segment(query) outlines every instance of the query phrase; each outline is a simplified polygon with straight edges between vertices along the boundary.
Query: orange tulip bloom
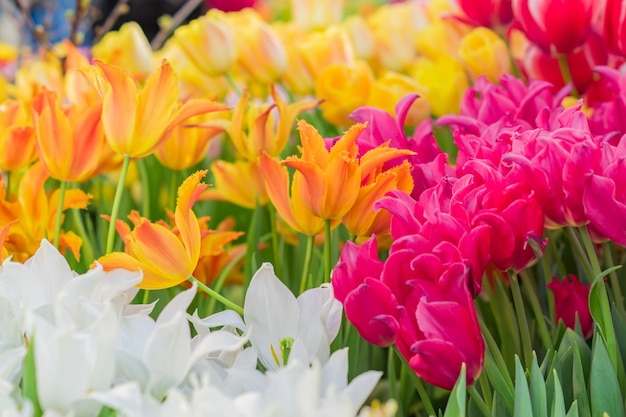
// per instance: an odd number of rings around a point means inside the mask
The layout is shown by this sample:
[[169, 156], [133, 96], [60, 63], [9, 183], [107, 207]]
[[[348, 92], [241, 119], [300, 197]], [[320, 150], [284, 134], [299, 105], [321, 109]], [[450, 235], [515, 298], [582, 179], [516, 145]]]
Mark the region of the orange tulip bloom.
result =
[[229, 121], [221, 120], [209, 120], [203, 115], [192, 117], [188, 122], [189, 124], [179, 125], [174, 128], [171, 135], [166, 139], [160, 147], [156, 148], [154, 153], [157, 159], [165, 166], [173, 170], [178, 171], [191, 168], [202, 161], [207, 154], [209, 147], [213, 138], [226, 130]]
[[101, 123], [101, 103], [84, 108], [72, 106], [64, 110], [59, 106], [57, 95], [44, 87], [34, 100], [32, 105], [35, 125], [37, 151], [41, 161], [51, 177], [63, 181], [83, 182], [89, 179], [94, 175], [99, 163], [101, 151], [105, 143], [104, 133]]
[[239, 160], [234, 161], [233, 163], [219, 160], [211, 164], [211, 169], [214, 179], [215, 187], [207, 190], [200, 196], [200, 200], [214, 200], [227, 201], [242, 207], [252, 209], [256, 207], [257, 203], [262, 206], [267, 203], [268, 198], [263, 179], [257, 163]]
[[[293, 124], [297, 116], [304, 111], [312, 109], [319, 104], [318, 100], [301, 101], [289, 104], [283, 101], [272, 85], [271, 94], [275, 103], [265, 108], [260, 108], [248, 105], [249, 92], [245, 90], [233, 112], [232, 125], [228, 132], [237, 151], [246, 159], [250, 161], [257, 161], [262, 151], [273, 157], [279, 156], [288, 141]], [[271, 113], [274, 108], [277, 109], [279, 120], [275, 124]]]
[[311, 235], [316, 235], [324, 230], [324, 219], [312, 213], [304, 203], [300, 193], [302, 179], [302, 175], [296, 172], [294, 176], [290, 188], [289, 181], [289, 174], [287, 168], [280, 165], [280, 163], [263, 152], [260, 162], [260, 170], [264, 179], [268, 195], [278, 214], [292, 229], [300, 233]]
[[181, 106], [179, 102], [178, 80], [170, 64], [164, 59], [158, 70], [149, 77], [143, 89], [139, 92], [134, 80], [121, 68], [101, 62], [96, 62], [109, 86], [104, 96], [102, 112], [102, 120], [107, 139], [111, 147], [118, 153], [138, 158], [151, 154], [171, 133], [174, 127], [183, 123], [191, 117], [208, 112], [227, 110], [226, 106], [204, 99], [189, 100]]
[[[227, 249], [226, 245], [242, 236], [243, 232], [234, 231], [230, 230], [234, 222], [232, 218], [227, 218], [218, 225], [217, 230], [203, 230], [200, 259], [196, 268], [193, 274], [195, 278], [208, 285], [215, 281], [228, 263], [245, 253], [246, 249], [246, 244], [236, 245]], [[240, 271], [233, 271], [227, 281], [243, 282], [243, 277]]]
[[192, 210], [192, 206], [207, 185], [199, 181], [208, 173], [204, 170], [195, 173], [188, 177], [179, 188], [176, 208], [174, 216], [175, 232], [161, 223], [152, 223], [148, 219], [140, 217], [136, 211], [129, 216], [135, 227], [132, 231], [128, 225], [122, 221], [117, 222], [116, 227], [126, 244], [126, 252], [113, 252], [102, 257], [98, 260], [106, 270], [121, 268], [132, 270], [143, 270], [143, 280], [137, 286], [144, 289], [161, 289], [175, 286], [186, 280], [194, 271], [198, 263], [201, 250], [201, 229], [198, 219]]
[[[17, 222], [11, 227], [4, 245], [16, 261], [23, 262], [32, 256], [39, 247], [42, 239], [53, 236], [59, 193], [58, 189], [50, 193], [46, 193], [44, 185], [49, 176], [42, 164], [38, 162], [32, 166], [26, 171], [19, 184], [17, 201], [0, 200], [0, 224], [6, 225], [12, 222]], [[88, 204], [91, 196], [78, 189], [71, 189], [66, 191], [62, 208], [63, 212], [69, 208], [85, 208]], [[76, 259], [80, 258], [81, 239], [72, 232], [60, 232], [59, 246], [62, 251], [68, 249], [73, 253]], [[0, 195], [5, 196], [4, 183], [0, 187]]]
[[22, 103], [12, 100], [7, 100], [0, 105], [0, 150], [0, 169], [8, 171], [18, 170], [27, 166], [36, 158], [34, 131], [29, 117]]

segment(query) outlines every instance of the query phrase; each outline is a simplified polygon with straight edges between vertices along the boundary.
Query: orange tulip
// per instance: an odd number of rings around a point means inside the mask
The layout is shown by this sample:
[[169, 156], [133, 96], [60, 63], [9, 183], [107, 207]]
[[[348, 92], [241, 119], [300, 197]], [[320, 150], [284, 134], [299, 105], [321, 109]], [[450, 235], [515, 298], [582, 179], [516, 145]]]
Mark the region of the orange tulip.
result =
[[27, 166], [36, 158], [35, 141], [34, 132], [31, 121], [22, 103], [12, 100], [7, 100], [0, 105], [0, 147], [2, 151], [0, 154], [0, 169], [8, 171], [18, 170]]
[[200, 196], [200, 200], [214, 200], [227, 201], [242, 207], [252, 209], [256, 207], [257, 203], [262, 206], [267, 203], [268, 198], [263, 179], [256, 162], [237, 160], [231, 163], [226, 161], [218, 160], [211, 165], [211, 169], [214, 179], [215, 187], [207, 190]]
[[314, 214], [307, 208], [302, 199], [299, 191], [301, 186], [302, 176], [297, 173], [294, 175], [291, 186], [289, 186], [289, 174], [286, 167], [282, 167], [278, 161], [263, 153], [260, 160], [260, 169], [265, 182], [268, 195], [278, 214], [291, 228], [297, 232], [309, 235], [316, 235], [324, 230], [324, 219]]
[[[53, 235], [59, 196], [59, 189], [47, 194], [44, 185], [49, 176], [42, 164], [38, 162], [29, 168], [23, 176], [19, 184], [17, 201], [0, 200], [0, 224], [5, 225], [12, 222], [17, 221], [8, 234], [5, 244], [6, 248], [16, 261], [23, 262], [34, 254], [39, 247], [42, 239]], [[91, 196], [78, 189], [71, 189], [66, 191], [62, 207], [63, 211], [71, 208], [84, 209], [88, 204]], [[63, 250], [70, 250], [76, 258], [80, 258], [81, 239], [72, 232], [61, 232], [59, 240], [59, 247]], [[0, 195], [4, 195], [4, 184], [0, 188]]]
[[229, 109], [225, 106], [208, 100], [198, 99], [188, 101], [181, 106], [179, 103], [178, 80], [170, 64], [164, 59], [158, 70], [149, 77], [143, 89], [139, 92], [134, 80], [119, 67], [96, 61], [109, 85], [104, 96], [102, 112], [102, 120], [107, 139], [112, 148], [118, 153], [132, 157], [139, 158], [150, 154], [165, 141], [175, 127], [183, 123], [189, 118], [200, 114]]
[[[352, 126], [341, 139], [337, 141], [330, 151], [326, 150], [324, 140], [314, 127], [301, 120], [298, 124], [302, 145], [301, 158], [293, 156], [287, 158], [282, 163], [299, 171], [295, 175], [301, 176], [302, 184], [299, 188], [300, 196], [305, 207], [315, 215], [324, 219], [335, 219], [344, 216], [352, 206], [357, 198], [361, 180], [359, 162], [357, 158], [358, 148], [355, 142], [365, 125], [359, 124]], [[298, 177], [293, 181], [300, 181]]]
[[[228, 132], [237, 151], [246, 159], [250, 161], [257, 161], [262, 151], [274, 157], [280, 154], [288, 141], [293, 124], [297, 116], [302, 112], [313, 108], [319, 104], [319, 100], [309, 100], [288, 104], [280, 98], [273, 85], [271, 91], [275, 104], [263, 108], [248, 106], [249, 94], [245, 89], [233, 113], [232, 125]], [[271, 112], [276, 106], [279, 119], [275, 124]]]
[[51, 177], [63, 181], [83, 182], [89, 179], [94, 175], [99, 163], [101, 151], [105, 144], [104, 132], [100, 121], [101, 113], [101, 104], [97, 104], [84, 108], [70, 107], [64, 111], [59, 105], [57, 95], [44, 87], [32, 103], [35, 126], [37, 151], [41, 161]]
[[[234, 223], [230, 217], [218, 224], [217, 230], [204, 230], [202, 239], [200, 259], [196, 268], [194, 271], [193, 276], [207, 285], [209, 285], [216, 280], [224, 268], [237, 257], [241, 257], [245, 251], [246, 245], [236, 245], [227, 249], [226, 245], [242, 236], [244, 232], [239, 232], [230, 230]], [[235, 276], [228, 279], [243, 282], [243, 277], [240, 273]]]
[[174, 128], [171, 135], [166, 139], [160, 147], [156, 148], [154, 153], [157, 159], [165, 166], [173, 170], [182, 170], [191, 168], [203, 160], [207, 153], [212, 140], [217, 135], [223, 132], [227, 127], [226, 121], [222, 120], [209, 120], [203, 115], [192, 117], [188, 121], [189, 125], [180, 125]]
[[148, 219], [140, 217], [136, 211], [129, 216], [134, 225], [133, 231], [124, 221], [118, 221], [116, 227], [125, 242], [126, 252], [113, 252], [102, 257], [98, 260], [106, 270], [121, 268], [132, 270], [142, 270], [144, 279], [137, 286], [144, 289], [161, 289], [175, 286], [186, 280], [194, 271], [198, 263], [201, 250], [201, 231], [198, 219], [192, 210], [192, 206], [207, 185], [199, 181], [208, 173], [204, 170], [195, 173], [188, 177], [179, 188], [176, 208], [174, 218], [176, 233], [161, 223], [152, 223]]

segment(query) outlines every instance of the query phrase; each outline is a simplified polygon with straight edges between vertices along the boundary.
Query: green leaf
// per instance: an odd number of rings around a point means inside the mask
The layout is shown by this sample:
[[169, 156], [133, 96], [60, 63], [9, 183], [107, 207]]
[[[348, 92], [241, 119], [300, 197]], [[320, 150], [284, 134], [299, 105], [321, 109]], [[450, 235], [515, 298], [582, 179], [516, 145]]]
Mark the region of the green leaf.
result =
[[560, 345], [559, 350], [562, 348], [570, 348], [574, 349], [575, 345], [579, 350], [580, 356], [585, 376], [588, 376], [591, 365], [591, 358], [592, 354], [591, 349], [588, 345], [585, 339], [578, 333], [571, 329], [567, 329], [564, 335]]
[[24, 362], [24, 370], [22, 380], [22, 392], [24, 397], [30, 400], [33, 406], [33, 417], [39, 417], [43, 414], [40, 405], [37, 393], [36, 380], [35, 360], [34, 353], [34, 338], [31, 338], [27, 350], [26, 356]]
[[444, 417], [465, 417], [466, 413], [466, 397], [467, 399], [466, 390], [466, 367], [463, 362], [459, 377], [449, 397], [445, 412]]
[[[586, 382], [580, 351], [578, 344], [574, 344], [573, 370], [572, 375], [574, 403], [578, 404], [578, 410], [577, 415], [581, 415], [583, 417], [591, 417], [591, 411], [587, 391]], [[588, 348], [585, 343], [585, 348]]]
[[547, 409], [546, 386], [544, 377], [538, 365], [536, 354], [534, 352], [530, 375], [530, 396], [533, 410], [532, 415], [535, 417], [547, 417]]
[[567, 417], [578, 417], [579, 415], [579, 409], [576, 401], [574, 401], [571, 406], [566, 416]]
[[515, 392], [514, 413], [514, 417], [528, 417], [533, 415], [530, 395], [526, 376], [518, 356], [515, 354], [515, 364], [516, 368], [515, 375]]
[[565, 417], [566, 415], [565, 405], [562, 390], [557, 371], [555, 369], [552, 374], [554, 385], [554, 392], [551, 411], [551, 417]]
[[599, 325], [600, 331], [606, 343], [606, 348], [614, 368], [617, 369], [617, 347], [615, 335], [606, 286], [604, 281], [604, 277], [617, 269], [621, 268], [620, 264], [604, 271], [595, 277], [591, 285], [588, 301], [590, 312], [595, 323]]
[[493, 404], [493, 409], [492, 413], [493, 417], [512, 417], [512, 412], [510, 412], [502, 399], [498, 394], [497, 391], [494, 395]]
[[500, 401], [505, 405], [508, 411], [512, 413], [514, 410], [514, 395], [513, 393], [507, 384], [502, 374], [498, 368], [489, 350], [485, 354], [485, 360], [484, 369], [496, 393], [498, 393]]
[[617, 376], [606, 348], [603, 338], [596, 335], [594, 339], [593, 354], [591, 366], [590, 385], [590, 393], [592, 417], [602, 417], [605, 412], [610, 416], [624, 416], [624, 407]]
[[557, 361], [558, 365], [555, 367], [558, 373], [561, 386], [561, 390], [565, 403], [570, 404], [573, 400], [572, 374], [573, 370], [573, 353], [574, 349], [573, 346], [566, 346], [562, 343], [557, 356]]

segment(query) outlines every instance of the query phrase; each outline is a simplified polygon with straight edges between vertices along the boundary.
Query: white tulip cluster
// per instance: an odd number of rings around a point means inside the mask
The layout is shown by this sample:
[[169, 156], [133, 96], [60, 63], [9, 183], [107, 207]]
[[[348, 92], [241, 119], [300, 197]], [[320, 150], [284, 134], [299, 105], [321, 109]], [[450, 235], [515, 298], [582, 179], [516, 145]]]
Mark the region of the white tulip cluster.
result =
[[[271, 264], [264, 264], [254, 276], [246, 294], [243, 318], [230, 309], [205, 318], [186, 312], [197, 292], [195, 286], [178, 294], [163, 309], [156, 320], [150, 316], [154, 305], [130, 304], [137, 292], [135, 285], [141, 281], [141, 273], [122, 270], [104, 272], [100, 265], [81, 275], [72, 272], [62, 255], [46, 240], [35, 255], [24, 264], [6, 260], [0, 270], [0, 417], [121, 416], [131, 417], [188, 416], [258, 417], [263, 416], [355, 416], [381, 377], [380, 372], [368, 371], [348, 383], [348, 352], [346, 348], [330, 354], [330, 344], [338, 333], [341, 317], [341, 306], [334, 298], [331, 287], [310, 289], [296, 299], [275, 275]], [[195, 330], [193, 338], [190, 324]]]

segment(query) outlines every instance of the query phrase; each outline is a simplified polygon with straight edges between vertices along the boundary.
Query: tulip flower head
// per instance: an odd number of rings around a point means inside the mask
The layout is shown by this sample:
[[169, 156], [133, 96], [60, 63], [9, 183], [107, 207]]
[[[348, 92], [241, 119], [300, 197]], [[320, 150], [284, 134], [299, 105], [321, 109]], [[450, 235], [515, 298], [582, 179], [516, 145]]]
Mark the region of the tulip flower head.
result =
[[175, 286], [186, 280], [194, 271], [198, 263], [201, 247], [201, 234], [200, 225], [196, 216], [191, 209], [200, 194], [208, 186], [200, 181], [208, 171], [198, 171], [187, 178], [179, 188], [176, 208], [174, 218], [177, 233], [159, 223], [152, 223], [145, 218], [141, 218], [137, 212], [133, 212], [130, 217], [134, 225], [132, 232], [127, 224], [118, 219], [116, 227], [125, 242], [126, 252], [114, 252], [103, 256], [98, 261], [107, 271], [118, 268], [124, 268], [130, 270], [142, 270], [144, 279], [136, 286], [146, 289], [157, 289]]
[[568, 328], [575, 329], [577, 320], [585, 338], [589, 338], [593, 332], [593, 320], [589, 309], [588, 300], [590, 289], [589, 285], [586, 285], [579, 281], [575, 275], [571, 274], [559, 281], [556, 277], [552, 277], [552, 281], [546, 286], [553, 292], [555, 303], [555, 321], [562, 321]]

